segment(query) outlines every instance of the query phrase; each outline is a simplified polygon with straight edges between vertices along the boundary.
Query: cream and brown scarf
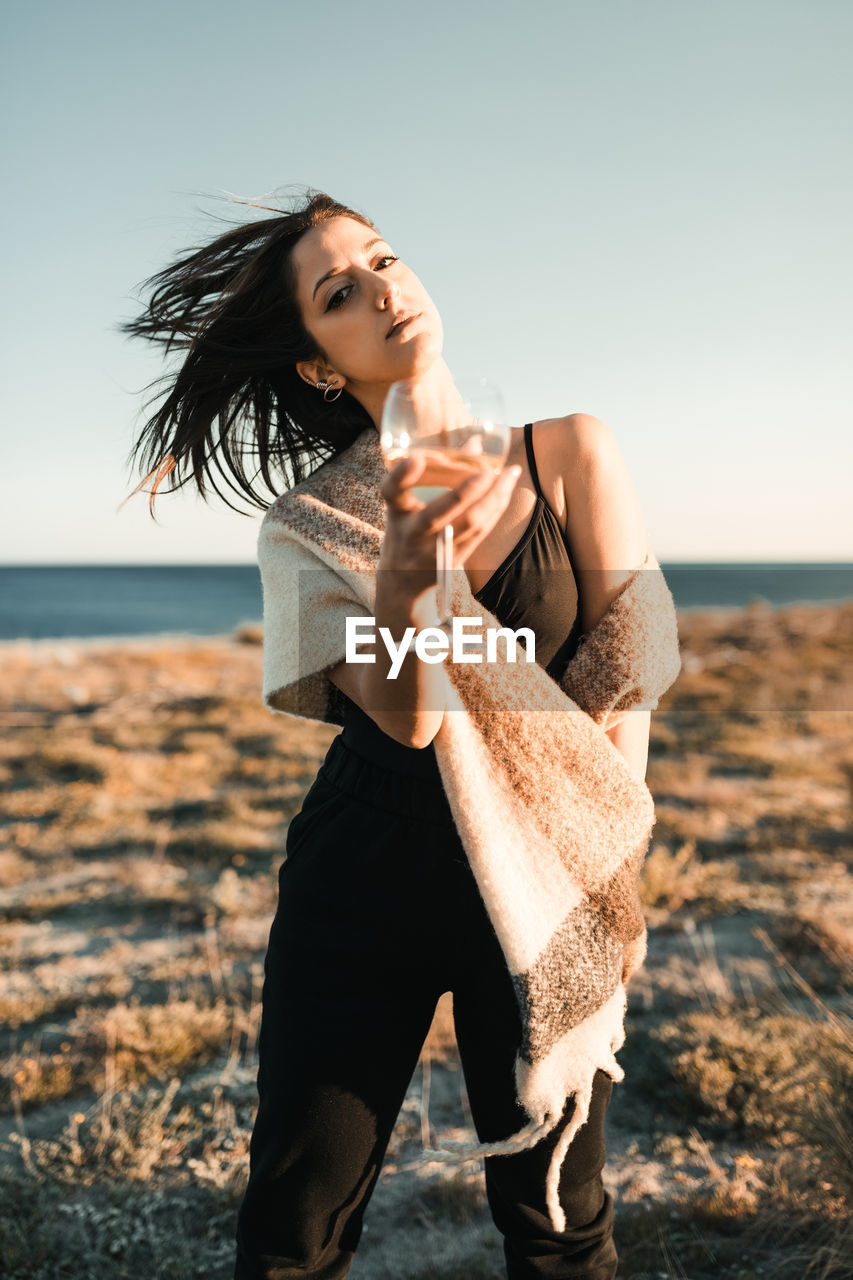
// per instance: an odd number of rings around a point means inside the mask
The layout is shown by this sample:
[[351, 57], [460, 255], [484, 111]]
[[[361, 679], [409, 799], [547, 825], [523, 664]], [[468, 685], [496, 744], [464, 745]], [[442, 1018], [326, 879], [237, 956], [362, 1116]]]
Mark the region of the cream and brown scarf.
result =
[[[625, 983], [644, 958], [646, 933], [636, 882], [655, 820], [652, 796], [604, 732], [634, 710], [653, 709], [680, 671], [675, 608], [663, 575], [647, 558], [630, 576], [602, 618], [582, 641], [559, 684], [535, 663], [511, 663], [499, 645], [497, 662], [443, 664], [447, 686], [446, 710], [433, 746], [456, 826], [511, 973], [521, 1012], [523, 1039], [516, 1061], [516, 1090], [530, 1122], [503, 1143], [445, 1145], [425, 1157], [451, 1160], [513, 1152], [534, 1144], [555, 1128], [572, 1094], [575, 1108], [551, 1159], [546, 1198], [555, 1230], [566, 1229], [558, 1194], [559, 1173], [568, 1146], [587, 1118], [595, 1072], [600, 1068], [618, 1082], [624, 1075], [614, 1056], [624, 1041]], [[262, 523], [258, 545], [264, 604], [264, 701], [275, 711], [341, 724], [342, 695], [324, 674], [345, 657], [345, 618], [371, 616], [386, 507], [378, 491], [386, 471], [375, 429], [368, 428], [348, 449], [272, 503]], [[501, 624], [475, 600], [463, 568], [451, 573], [453, 615], [480, 618], [488, 628]]]

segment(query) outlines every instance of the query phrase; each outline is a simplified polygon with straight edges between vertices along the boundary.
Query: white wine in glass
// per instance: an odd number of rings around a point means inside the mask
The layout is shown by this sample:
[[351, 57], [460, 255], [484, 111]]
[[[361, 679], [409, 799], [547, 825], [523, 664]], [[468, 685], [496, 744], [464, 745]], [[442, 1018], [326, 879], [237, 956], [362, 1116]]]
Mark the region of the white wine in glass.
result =
[[[400, 381], [391, 386], [384, 406], [380, 435], [380, 445], [389, 468], [404, 457], [423, 456], [426, 460], [420, 483], [411, 490], [418, 500], [427, 503], [456, 486], [473, 473], [484, 470], [498, 472], [503, 466], [509, 450], [511, 429], [499, 420], [504, 415], [500, 393], [484, 380], [457, 388], [450, 380], [423, 380]], [[450, 625], [449, 574], [453, 567], [453, 527], [447, 523], [436, 539], [439, 625]]]

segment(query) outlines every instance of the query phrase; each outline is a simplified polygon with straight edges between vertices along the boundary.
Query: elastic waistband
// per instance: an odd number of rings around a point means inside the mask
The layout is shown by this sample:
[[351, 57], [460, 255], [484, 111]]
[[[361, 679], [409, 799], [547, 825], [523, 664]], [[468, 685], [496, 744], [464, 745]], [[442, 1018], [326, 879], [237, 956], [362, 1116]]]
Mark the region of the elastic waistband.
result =
[[455, 826], [448, 800], [436, 765], [434, 778], [397, 771], [376, 759], [369, 758], [361, 753], [362, 743], [358, 742], [358, 749], [354, 748], [342, 733], [333, 740], [323, 764], [321, 771], [331, 783], [358, 799], [391, 813], [442, 826]]

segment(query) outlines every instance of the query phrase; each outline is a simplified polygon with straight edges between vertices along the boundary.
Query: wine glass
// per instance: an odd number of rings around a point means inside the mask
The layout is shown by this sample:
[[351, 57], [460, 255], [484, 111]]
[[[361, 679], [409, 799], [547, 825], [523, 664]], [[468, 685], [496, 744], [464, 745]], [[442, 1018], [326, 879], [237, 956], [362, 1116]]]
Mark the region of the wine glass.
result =
[[[468, 380], [457, 386], [449, 378], [442, 375], [393, 383], [385, 402], [380, 431], [380, 446], [389, 467], [405, 457], [420, 455], [427, 459], [420, 482], [411, 492], [424, 504], [455, 487], [472, 473], [483, 470], [496, 472], [502, 468], [509, 450], [512, 428], [502, 423], [503, 405], [500, 391], [484, 379]], [[453, 567], [453, 526], [448, 522], [437, 536], [436, 550], [438, 619], [440, 626], [449, 626], [452, 620], [449, 601], [451, 571]]]

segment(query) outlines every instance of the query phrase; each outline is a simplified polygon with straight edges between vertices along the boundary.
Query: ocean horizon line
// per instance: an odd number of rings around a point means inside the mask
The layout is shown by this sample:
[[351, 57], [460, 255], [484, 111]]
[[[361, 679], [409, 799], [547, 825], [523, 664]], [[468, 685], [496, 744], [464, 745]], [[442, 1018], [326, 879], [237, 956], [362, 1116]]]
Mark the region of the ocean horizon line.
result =
[[[158, 635], [226, 636], [262, 621], [263, 595], [261, 574], [256, 564], [62, 565], [0, 565], [0, 641], [111, 638]], [[754, 606], [778, 609], [798, 604], [827, 605], [853, 601], [853, 563], [832, 561], [672, 561], [663, 560], [661, 566], [678, 611], [737, 610]], [[620, 577], [628, 577], [636, 566], [628, 566]]]
[[[220, 569], [226, 568], [257, 569], [257, 562], [252, 560], [228, 561], [68, 561], [50, 561], [0, 560], [0, 569], [87, 569], [122, 569], [139, 568], [162, 569], [170, 568], [183, 569], [205, 568]], [[758, 559], [709, 558], [675, 559], [658, 555], [661, 568], [670, 567], [698, 568], [702, 566], [748, 568], [771, 568], [777, 566], [782, 568], [805, 567], [832, 568], [853, 568], [853, 559], [844, 558]]]
[[[208, 632], [192, 631], [188, 629], [67, 635], [0, 637], [0, 652], [23, 646], [47, 647], [78, 646], [88, 649], [101, 647], [122, 646], [145, 648], [166, 645], [189, 647], [211, 643], [260, 645], [262, 640], [263, 618], [248, 618], [229, 628]], [[792, 609], [837, 610], [850, 609], [853, 599], [800, 600], [777, 604], [760, 597], [739, 604], [706, 604], [676, 605], [676, 615], [737, 615], [753, 612], [757, 609], [771, 613], [779, 613]]]

